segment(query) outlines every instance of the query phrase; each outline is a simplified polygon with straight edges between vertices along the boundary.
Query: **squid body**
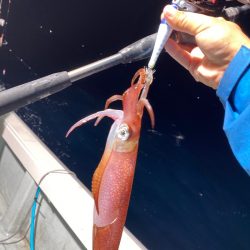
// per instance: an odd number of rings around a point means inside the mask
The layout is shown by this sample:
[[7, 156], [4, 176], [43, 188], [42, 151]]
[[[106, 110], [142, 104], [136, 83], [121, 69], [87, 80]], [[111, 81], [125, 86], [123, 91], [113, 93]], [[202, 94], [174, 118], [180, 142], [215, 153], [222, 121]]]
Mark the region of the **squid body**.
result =
[[[107, 116], [114, 120], [108, 136], [104, 153], [98, 166], [94, 173], [92, 181], [92, 191], [95, 205], [94, 212], [93, 239], [93, 250], [114, 250], [118, 249], [127, 214], [134, 175], [141, 127], [141, 122], [144, 106], [150, 115], [152, 128], [154, 125], [154, 113], [146, 97], [149, 86], [152, 82], [153, 76], [152, 70], [143, 68], [138, 70], [132, 79], [131, 86], [121, 95], [114, 95], [106, 101], [105, 110], [97, 112], [82, 119], [72, 126], [67, 133], [66, 137], [76, 128], [93, 119], [97, 118], [95, 125], [97, 125], [103, 117]], [[110, 103], [118, 100], [122, 101], [123, 110], [108, 109]]]

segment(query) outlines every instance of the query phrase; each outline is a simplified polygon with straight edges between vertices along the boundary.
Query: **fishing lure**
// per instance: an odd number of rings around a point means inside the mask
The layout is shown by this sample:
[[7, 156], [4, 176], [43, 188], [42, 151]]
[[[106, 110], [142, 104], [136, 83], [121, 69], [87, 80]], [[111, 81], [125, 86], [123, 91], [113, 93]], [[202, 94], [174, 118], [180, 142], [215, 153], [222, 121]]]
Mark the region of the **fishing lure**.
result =
[[[152, 127], [154, 127], [155, 120], [153, 110], [147, 98], [148, 91], [153, 79], [153, 70], [145, 68], [137, 70], [131, 82], [131, 87], [126, 90], [122, 95], [115, 95], [111, 97], [106, 101], [105, 110], [97, 112], [82, 119], [73, 125], [67, 133], [66, 137], [76, 128], [93, 119], [97, 118], [95, 125], [99, 123], [102, 118], [106, 116], [112, 118], [114, 121], [109, 133], [104, 153], [98, 166], [94, 173], [92, 181], [92, 191], [95, 205], [94, 212], [93, 239], [93, 250], [114, 250], [118, 249], [122, 234], [123, 228], [125, 223], [131, 192], [136, 162], [141, 126], [141, 121], [143, 114], [144, 106], [147, 110], [151, 120]], [[109, 105], [113, 102], [118, 100], [122, 100], [123, 110], [108, 109]]]

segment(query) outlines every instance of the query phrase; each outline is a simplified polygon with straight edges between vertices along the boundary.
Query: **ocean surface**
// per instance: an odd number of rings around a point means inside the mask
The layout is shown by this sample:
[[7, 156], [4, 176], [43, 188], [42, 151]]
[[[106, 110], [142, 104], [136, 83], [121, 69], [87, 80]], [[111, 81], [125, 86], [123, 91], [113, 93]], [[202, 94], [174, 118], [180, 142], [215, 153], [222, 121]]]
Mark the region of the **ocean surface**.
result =
[[[222, 129], [224, 110], [214, 91], [194, 81], [190, 75], [166, 54], [162, 54], [156, 67], [155, 78], [148, 97], [155, 113], [156, 121], [155, 130], [151, 129], [148, 114], [144, 113], [135, 177], [126, 225], [131, 232], [149, 249], [190, 250], [250, 250], [250, 179], [234, 158]], [[120, 49], [142, 37], [155, 32], [158, 25], [159, 15], [165, 1], [95, 1], [46, 1], [39, 2], [29, 0], [25, 1], [12, 1], [6, 34], [7, 45], [0, 49], [0, 74], [1, 86], [8, 88], [53, 73], [75, 68], [113, 54]], [[66, 140], [65, 135], [70, 126], [84, 116], [103, 109], [106, 99], [115, 94], [121, 94], [129, 87], [131, 78], [138, 69], [146, 65], [147, 61], [126, 65], [120, 65], [84, 79], [76, 83], [71, 87], [61, 92], [18, 110], [18, 114], [42, 140], [78, 177], [90, 189], [92, 175], [102, 155], [110, 126], [113, 122], [106, 117], [96, 128], [91, 122], [78, 129]], [[111, 106], [118, 109], [122, 106], [118, 101]]]

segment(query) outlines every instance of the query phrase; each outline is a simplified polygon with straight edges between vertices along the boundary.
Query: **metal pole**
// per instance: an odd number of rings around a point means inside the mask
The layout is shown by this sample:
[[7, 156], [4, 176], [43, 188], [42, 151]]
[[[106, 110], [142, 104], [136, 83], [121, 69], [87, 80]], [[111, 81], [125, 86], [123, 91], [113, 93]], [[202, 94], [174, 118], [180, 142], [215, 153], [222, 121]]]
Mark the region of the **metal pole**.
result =
[[115, 55], [108, 57], [98, 61], [82, 67], [76, 69], [68, 72], [68, 75], [71, 82], [74, 82], [91, 75], [109, 68], [117, 65], [121, 63], [122, 59], [122, 55], [120, 54], [115, 54]]

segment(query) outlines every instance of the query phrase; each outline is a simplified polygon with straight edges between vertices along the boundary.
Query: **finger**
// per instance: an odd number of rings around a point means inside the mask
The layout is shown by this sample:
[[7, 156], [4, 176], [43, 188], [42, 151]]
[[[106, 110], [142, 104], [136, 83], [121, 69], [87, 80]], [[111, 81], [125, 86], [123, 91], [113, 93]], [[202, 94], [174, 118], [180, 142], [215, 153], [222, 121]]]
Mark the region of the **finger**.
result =
[[202, 63], [203, 57], [204, 59], [204, 54], [202, 52], [199, 47], [195, 47], [191, 52], [190, 54], [192, 59], [190, 60], [189, 71], [194, 78], [197, 82], [203, 82], [202, 75], [199, 69]]
[[196, 57], [192, 57], [191, 63], [190, 63], [189, 67], [189, 71], [190, 73], [197, 82], [203, 82], [202, 79], [202, 75], [199, 73], [202, 73], [198, 70], [201, 64], [201, 62], [200, 58]]
[[162, 14], [172, 28], [178, 31], [181, 31], [189, 34], [194, 36], [198, 34], [202, 31], [210, 27], [215, 22], [215, 18], [200, 14], [188, 12], [179, 11], [170, 5], [167, 5], [164, 9]]
[[204, 54], [199, 47], [195, 47], [195, 49], [194, 47], [190, 53], [193, 59], [194, 58], [199, 58], [201, 61], [204, 57]]
[[188, 51], [189, 53], [193, 50], [195, 46], [191, 44], [185, 44], [179, 43], [177, 42], [180, 48], [182, 48], [184, 50]]
[[172, 57], [185, 68], [188, 70], [189, 70], [190, 64], [192, 58], [189, 52], [182, 48], [182, 45], [176, 44], [178, 43], [171, 39], [169, 39], [166, 44], [165, 47], [166, 52], [168, 52], [171, 57]]
[[215, 89], [218, 87], [218, 84], [224, 73], [224, 69], [223, 67], [219, 67], [219, 69], [217, 65], [208, 64], [210, 63], [205, 59], [202, 64], [199, 65], [196, 70], [196, 75], [199, 81], [212, 88]]
[[201, 75], [199, 70], [198, 70], [204, 57], [204, 55], [200, 50], [198, 47], [194, 48], [190, 53], [186, 50], [183, 48], [186, 46], [176, 43], [173, 39], [169, 39], [165, 46], [165, 49], [169, 54], [172, 57], [185, 68], [187, 69], [197, 82], [199, 81], [203, 82], [204, 80]]

